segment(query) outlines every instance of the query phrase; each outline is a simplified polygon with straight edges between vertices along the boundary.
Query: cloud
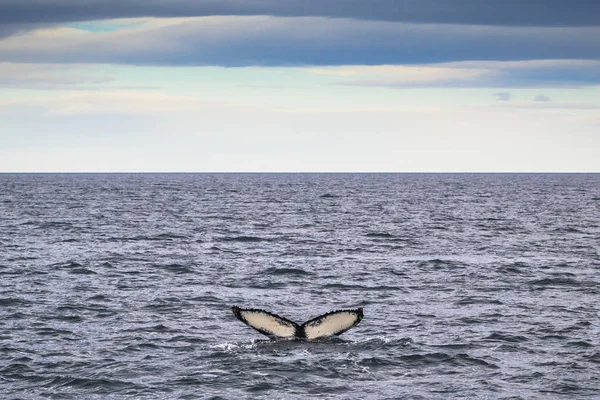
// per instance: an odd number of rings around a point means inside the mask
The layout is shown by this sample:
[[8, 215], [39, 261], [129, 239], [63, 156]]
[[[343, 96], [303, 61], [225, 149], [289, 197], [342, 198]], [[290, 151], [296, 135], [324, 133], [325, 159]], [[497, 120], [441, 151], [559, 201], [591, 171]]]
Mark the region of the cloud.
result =
[[550, 97], [543, 95], [537, 95], [533, 100], [533, 101], [538, 102], [547, 102], [551, 101]]
[[4, 37], [10, 36], [20, 32], [24, 31], [24, 29], [21, 25], [15, 24], [0, 24], [0, 39]]
[[399, 88], [441, 87], [454, 88], [487, 87], [491, 88], [556, 87], [562, 88], [566, 87], [573, 88], [600, 84], [600, 61], [592, 60], [531, 60], [527, 61], [470, 61], [420, 65], [345, 66], [322, 68], [318, 67], [306, 68], [308, 72], [334, 77], [333, 85]]
[[138, 118], [155, 120], [162, 119], [169, 120], [171, 124], [169, 129], [165, 134], [174, 135], [178, 129], [174, 128], [183, 117], [195, 119], [192, 129], [202, 129], [207, 121], [212, 121], [212, 126], [222, 130], [224, 125], [239, 126], [242, 131], [244, 126], [252, 126], [252, 122], [246, 124], [231, 118], [232, 113], [251, 120], [258, 114], [268, 114], [272, 116], [279, 111], [267, 106], [261, 106], [241, 101], [220, 100], [211, 98], [176, 94], [158, 91], [105, 90], [103, 91], [64, 91], [41, 97], [36, 95], [7, 100], [0, 99], [0, 114], [6, 117], [32, 114], [38, 122], [51, 120], [66, 121], [73, 119], [84, 122], [105, 118], [109, 121], [113, 118]]
[[[189, 96], [175, 95], [157, 92], [109, 91], [103, 92], [68, 92], [63, 94], [31, 100], [12, 101], [5, 103], [4, 107], [8, 107], [12, 110], [28, 108], [41, 109], [44, 117], [63, 117], [109, 115], [136, 115], [157, 116], [167, 113], [176, 113], [193, 111], [201, 105], [196, 98]], [[0, 103], [0, 110], [4, 106]]]
[[510, 92], [498, 92], [493, 94], [496, 98], [496, 100], [501, 101], [510, 101], [512, 96]]
[[[567, 110], [590, 111], [600, 110], [600, 105], [596, 104], [574, 103], [565, 103], [543, 102], [516, 102], [512, 101], [509, 103], [500, 105], [496, 105], [496, 107], [518, 109], [553, 110]], [[598, 119], [596, 116], [595, 118], [597, 121]]]
[[21, 24], [12, 22], [4, 23], [0, 22], [0, 40], [3, 38], [26, 33], [34, 30], [46, 28], [54, 26], [54, 24], [44, 23], [25, 23]]
[[71, 64], [64, 65], [58, 64], [34, 64], [12, 63], [0, 62], [0, 87], [17, 88], [42, 89], [71, 89], [85, 85], [98, 87], [107, 83], [113, 82], [114, 78], [103, 69], [93, 66], [78, 66]]
[[157, 92], [142, 93], [136, 92], [118, 92], [88, 93], [76, 93], [57, 96], [48, 106], [47, 115], [59, 116], [72, 115], [115, 114], [139, 114], [154, 115], [167, 112], [190, 112], [197, 106], [195, 98], [190, 96], [173, 95]]
[[266, 15], [290, 17], [311, 17], [344, 18], [421, 23], [522, 26], [600, 26], [600, 4], [595, 0], [578, 0], [576, 4], [569, 0], [455, 0], [451, 1], [445, 0], [329, 0], [309, 1], [287, 0], [88, 0], [1, 0], [0, 5], [0, 23], [59, 23], [92, 20], [141, 17], [176, 17], [230, 15]]
[[[0, 61], [31, 63], [97, 63], [163, 65], [277, 66], [305, 65], [392, 64], [416, 64], [479, 60], [510, 61], [544, 59], [600, 59], [600, 27], [580, 28], [537, 28], [415, 24], [318, 18], [282, 18], [262, 17], [215, 17], [157, 20], [147, 20], [139, 28], [97, 33], [71, 28], [44, 29], [0, 40]], [[592, 76], [599, 74], [588, 71]]]
[[[599, 163], [596, 154], [600, 139], [597, 133], [597, 110], [553, 110], [494, 107], [406, 110], [362, 110], [350, 109], [326, 112], [320, 109], [298, 113], [273, 113], [266, 109], [232, 109], [229, 105], [195, 105], [183, 113], [173, 107], [158, 118], [153, 115], [142, 116], [69, 114], [48, 117], [44, 110], [13, 110], [0, 119], [13, 134], [5, 138], [0, 149], [0, 171], [308, 171], [598, 171]], [[123, 96], [120, 101], [140, 99]], [[108, 96], [101, 101], [108, 104], [111, 100]]]
[[484, 81], [486, 76], [494, 74], [495, 70], [477, 69], [473, 68], [447, 67], [431, 64], [429, 65], [394, 65], [372, 66], [348, 66], [332, 67], [328, 69], [314, 68], [307, 69], [308, 72], [325, 75], [329, 75], [338, 79], [331, 84], [342, 86], [354, 86], [400, 88], [447, 87], [468, 87], [477, 86], [479, 82]]

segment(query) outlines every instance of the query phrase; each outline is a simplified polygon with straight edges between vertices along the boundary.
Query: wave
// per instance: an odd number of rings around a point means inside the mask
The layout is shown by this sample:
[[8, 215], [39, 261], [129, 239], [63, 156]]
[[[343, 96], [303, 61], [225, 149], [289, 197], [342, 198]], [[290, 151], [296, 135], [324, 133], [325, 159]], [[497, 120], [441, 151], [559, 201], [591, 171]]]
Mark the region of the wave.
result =
[[571, 286], [575, 287], [588, 286], [594, 286], [598, 283], [587, 281], [589, 282], [583, 282], [575, 279], [569, 278], [544, 278], [530, 281], [529, 284], [533, 286]]
[[219, 238], [218, 240], [226, 242], [233, 242], [250, 243], [266, 241], [270, 241], [273, 239], [254, 236], [247, 236], [241, 235], [243, 236], [227, 236]]
[[461, 299], [453, 303], [459, 305], [481, 304], [485, 304], [502, 305], [503, 303], [499, 300], [491, 298], [473, 296], [469, 296]]
[[382, 232], [380, 233], [377, 232], [373, 233], [369, 233], [365, 234], [366, 237], [377, 238], [395, 238], [395, 236], [389, 233]]
[[499, 369], [499, 366], [493, 363], [480, 358], [473, 357], [465, 353], [454, 354], [442, 352], [433, 352], [431, 353], [421, 353], [405, 355], [401, 355], [390, 362], [410, 368], [418, 367], [422, 368], [440, 366], [453, 366], [457, 367], [472, 366], [494, 369]]
[[88, 390], [109, 389], [112, 391], [116, 389], [132, 389], [138, 387], [135, 383], [126, 381], [102, 378], [88, 378], [68, 376], [69, 375], [56, 376], [40, 386], [53, 389], [68, 388], [86, 389]]
[[397, 286], [384, 285], [368, 286], [352, 284], [333, 283], [323, 285], [324, 288], [330, 289], [353, 290], [357, 290], [372, 291], [376, 292], [381, 291], [400, 291], [405, 289], [403, 287]]
[[280, 268], [272, 267], [262, 272], [263, 274], [277, 276], [307, 276], [314, 275], [314, 273], [298, 268]]
[[192, 273], [194, 272], [193, 268], [192, 268], [188, 266], [176, 263], [173, 263], [169, 264], [154, 264], [153, 267], [165, 271], [176, 274], [187, 274]]
[[30, 301], [22, 298], [14, 297], [8, 297], [6, 298], [0, 298], [0, 307], [21, 306], [32, 304], [33, 302]]
[[513, 335], [499, 332], [495, 332], [485, 338], [485, 340], [515, 343], [530, 341], [527, 337], [519, 335]]
[[61, 221], [48, 221], [50, 222], [46, 222], [38, 223], [36, 229], [41, 229], [41, 230], [45, 229], [60, 228], [66, 229], [74, 227], [73, 223]]
[[172, 233], [162, 233], [155, 235], [140, 235], [128, 237], [129, 236], [115, 237], [109, 237], [107, 240], [111, 242], [122, 242], [151, 241], [168, 241], [166, 242], [185, 240], [190, 239], [190, 236], [183, 235]]

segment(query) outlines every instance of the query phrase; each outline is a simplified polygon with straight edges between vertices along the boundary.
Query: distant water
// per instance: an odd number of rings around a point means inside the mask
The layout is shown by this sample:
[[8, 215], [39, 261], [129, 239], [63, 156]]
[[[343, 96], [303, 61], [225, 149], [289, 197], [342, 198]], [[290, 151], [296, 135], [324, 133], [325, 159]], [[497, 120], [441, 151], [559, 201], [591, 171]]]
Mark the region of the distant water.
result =
[[[22, 175], [0, 174], [0, 399], [173, 399], [312, 398], [345, 399], [567, 399], [600, 398], [600, 175], [256, 174], [146, 174]], [[233, 305], [264, 308], [299, 322], [337, 308], [364, 306], [365, 320], [339, 338], [314, 343], [270, 341], [234, 319], [229, 307]]]

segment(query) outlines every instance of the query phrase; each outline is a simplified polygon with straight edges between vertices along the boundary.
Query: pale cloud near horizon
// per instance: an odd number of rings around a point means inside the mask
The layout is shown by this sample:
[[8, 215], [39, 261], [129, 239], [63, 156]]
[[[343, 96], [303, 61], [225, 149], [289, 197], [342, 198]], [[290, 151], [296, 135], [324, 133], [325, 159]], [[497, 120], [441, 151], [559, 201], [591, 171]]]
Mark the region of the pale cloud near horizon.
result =
[[[452, 99], [430, 103], [429, 107], [424, 107], [423, 100], [417, 103], [409, 97], [405, 100], [372, 101], [368, 97], [347, 103], [334, 103], [310, 101], [279, 102], [280, 95], [267, 102], [257, 103], [250, 98], [214, 98], [211, 93], [184, 94], [153, 90], [126, 90], [105, 88], [101, 90], [72, 90], [70, 84], [41, 97], [35, 95], [23, 96], [18, 99], [0, 98], [0, 113], [5, 112], [7, 106], [42, 110], [42, 116], [53, 117], [104, 115], [108, 117], [122, 115], [133, 115], [157, 117], [166, 116], [174, 117], [193, 113], [229, 113], [233, 116], [237, 113], [257, 113], [310, 115], [343, 113], [410, 113], [412, 119], [420, 115], [457, 109]], [[494, 92], [493, 96], [495, 101], [510, 102], [511, 107], [558, 109], [570, 110], [574, 109], [591, 110], [600, 108], [600, 101], [593, 102], [593, 93], [567, 102], [550, 102], [549, 96], [537, 95], [530, 101], [513, 101], [515, 95], [510, 92]], [[461, 107], [467, 106], [472, 110], [483, 110], [494, 105], [492, 100], [486, 104], [476, 99], [462, 103]], [[238, 90], [250, 90], [260, 93], [271, 88], [243, 88]], [[481, 93], [485, 93], [484, 89], [478, 89]]]
[[[588, 86], [600, 85], [600, 61], [592, 60], [533, 60], [517, 62], [502, 62], [480, 61], [414, 65], [346, 65], [331, 67], [284, 67], [289, 70], [298, 71], [307, 75], [322, 76], [329, 79], [329, 84], [333, 85], [363, 87], [378, 87], [395, 89], [410, 88], [528, 88], [580, 88]], [[62, 64], [58, 63], [46, 64], [39, 64], [0, 62], [0, 87], [39, 89], [102, 90], [129, 89], [157, 91], [156, 82], [147, 82], [142, 85], [132, 86], [115, 78], [119, 67], [96, 64]], [[245, 84], [240, 86], [251, 88], [282, 88], [285, 86], [268, 84]], [[257, 67], [239, 67], [241, 71]], [[206, 67], [196, 67], [199, 74]]]
[[173, 111], [184, 112], [193, 110], [197, 99], [190, 96], [174, 95], [157, 92], [122, 92], [88, 92], [63, 94], [53, 97], [42, 102], [46, 110], [45, 115], [50, 116], [59, 116], [105, 114], [113, 115], [126, 114], [145, 114], [168, 113]]
[[70, 88], [83, 84], [90, 85], [96, 85], [96, 87], [114, 81], [114, 77], [98, 66], [65, 64], [36, 64], [20, 63], [0, 62], [0, 87], [13, 87], [43, 89], [45, 88], [52, 89], [69, 87]]
[[490, 74], [491, 70], [456, 68], [450, 68], [434, 65], [420, 65], [416, 66], [404, 65], [383, 65], [379, 66], [343, 66], [326, 69], [322, 68], [307, 68], [306, 72], [341, 78], [345, 80], [336, 80], [331, 84], [352, 86], [391, 87], [425, 87], [451, 84], [460, 85], [465, 85], [469, 82], [476, 82], [481, 80], [484, 75]]
[[493, 93], [493, 96], [496, 97], [496, 100], [501, 101], [511, 101], [511, 100], [513, 96], [510, 92], [496, 92], [498, 93]]
[[[0, 108], [7, 131], [21, 132], [13, 138], [1, 137], [0, 171], [329, 171], [551, 171], [555, 170], [588, 171], [598, 167], [594, 151], [599, 145], [597, 109], [568, 109], [564, 111], [538, 108], [475, 107], [412, 108], [405, 107], [369, 107], [367, 98], [360, 107], [275, 109], [153, 93], [106, 92], [51, 96], [42, 102], [7, 104]], [[27, 120], [31, 129], [23, 130], [22, 120]], [[569, 136], [562, 134], [566, 130], [573, 133]]]
[[362, 65], [347, 65], [327, 68], [319, 67], [306, 68], [307, 72], [340, 78], [332, 84], [340, 85], [374, 87], [401, 88], [430, 87], [490, 87], [494, 88], [503, 87], [580, 87], [600, 84], [600, 60], [529, 60], [527, 61], [473, 61], [416, 65], [378, 65], [374, 66]]

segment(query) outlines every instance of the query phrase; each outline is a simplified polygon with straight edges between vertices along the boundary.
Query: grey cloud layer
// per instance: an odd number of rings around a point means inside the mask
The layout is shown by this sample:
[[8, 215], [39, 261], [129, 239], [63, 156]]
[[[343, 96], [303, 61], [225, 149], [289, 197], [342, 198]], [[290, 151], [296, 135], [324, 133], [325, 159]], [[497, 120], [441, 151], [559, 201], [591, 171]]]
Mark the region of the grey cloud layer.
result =
[[600, 59], [600, 27], [584, 28], [532, 28], [413, 24], [315, 18], [234, 17], [208, 17], [150, 29], [78, 35], [74, 34], [45, 36], [40, 34], [13, 36], [0, 42], [0, 61], [43, 63], [99, 63], [165, 65], [278, 66], [287, 65], [410, 64], [433, 63], [467, 60], [494, 60], [499, 61], [549, 59]]
[[36, 23], [28, 23], [24, 24], [14, 23], [0, 23], [0, 39], [11, 36], [16, 34], [20, 34], [28, 32], [37, 29], [46, 27], [52, 24]]
[[185, 0], [0, 0], [0, 24], [11, 23], [56, 23], [113, 18], [142, 17], [171, 17], [229, 15], [317, 16], [336, 18], [349, 18], [424, 23], [444, 23], [478, 25], [534, 26], [600, 26], [600, 2], [594, 0], [371, 0]]

